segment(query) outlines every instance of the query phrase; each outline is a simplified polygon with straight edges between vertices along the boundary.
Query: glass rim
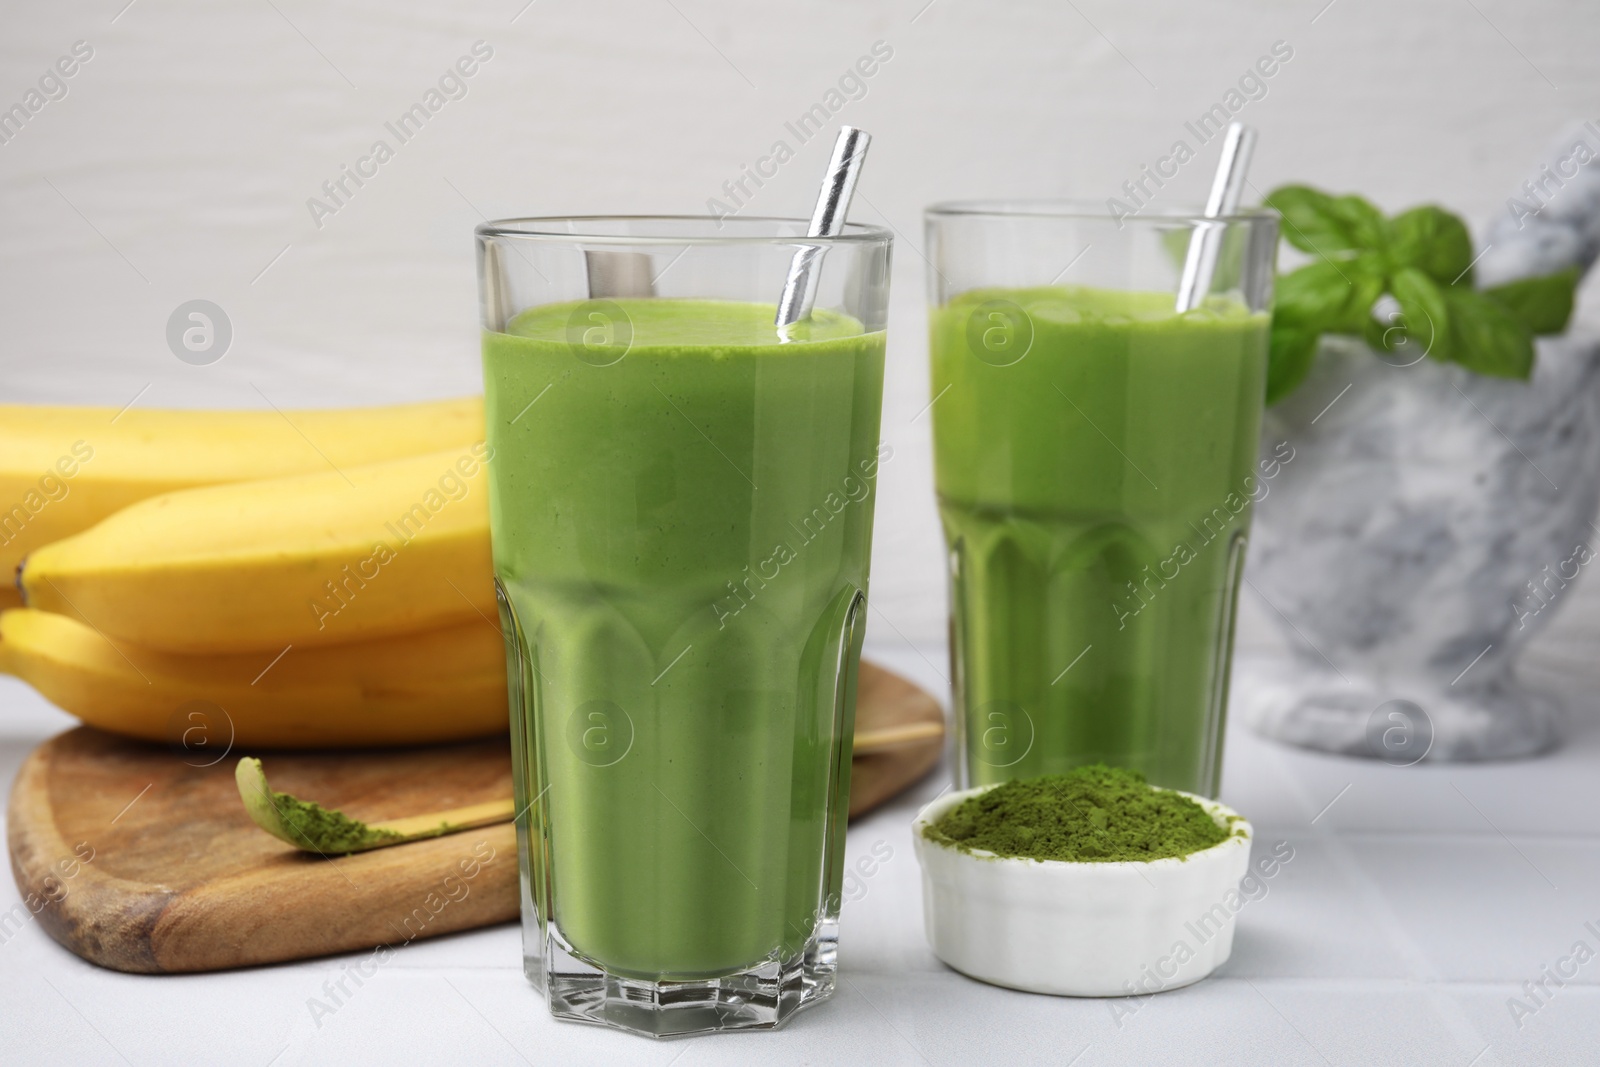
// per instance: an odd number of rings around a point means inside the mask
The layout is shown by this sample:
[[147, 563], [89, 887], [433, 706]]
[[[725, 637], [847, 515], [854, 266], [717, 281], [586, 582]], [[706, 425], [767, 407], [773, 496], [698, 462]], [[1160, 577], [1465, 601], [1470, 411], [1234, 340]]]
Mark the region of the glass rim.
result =
[[[495, 219], [479, 224], [473, 231], [478, 238], [504, 238], [561, 243], [575, 242], [623, 245], [847, 245], [889, 242], [893, 233], [889, 228], [866, 223], [847, 222], [842, 233], [830, 236], [811, 236], [803, 232], [810, 226], [810, 219], [778, 216], [737, 216], [726, 219], [711, 215], [651, 214], [536, 216]], [[589, 223], [691, 223], [711, 226], [711, 233], [601, 233], [597, 227], [558, 230], [554, 227]], [[728, 231], [724, 226], [751, 224], [798, 227], [801, 232], [787, 235], [773, 232], [738, 233]]]
[[1124, 214], [1112, 213], [1105, 203], [1063, 198], [1018, 199], [977, 199], [940, 201], [924, 208], [925, 218], [1051, 219], [1114, 222], [1120, 229], [1123, 225], [1138, 223], [1185, 223], [1196, 224], [1204, 222], [1246, 223], [1280, 219], [1280, 213], [1268, 207], [1246, 208], [1218, 216], [1206, 216], [1202, 207], [1190, 204], [1171, 207], [1141, 209]]

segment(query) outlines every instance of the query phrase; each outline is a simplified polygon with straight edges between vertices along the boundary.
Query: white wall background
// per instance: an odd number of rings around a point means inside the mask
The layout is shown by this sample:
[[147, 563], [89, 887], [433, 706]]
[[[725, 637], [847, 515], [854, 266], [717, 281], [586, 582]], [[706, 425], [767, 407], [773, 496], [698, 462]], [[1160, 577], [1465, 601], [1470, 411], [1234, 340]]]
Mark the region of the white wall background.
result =
[[[1154, 0], [1134, 5], [1103, 0], [835, 0], [812, 4], [699, 0], [466, 0], [448, 5], [372, 0], [68, 0], [6, 3], [0, 19], [0, 108], [16, 103], [75, 41], [88, 41], [94, 56], [0, 153], [0, 400], [177, 406], [345, 405], [462, 393], [479, 389], [471, 228], [484, 216], [581, 212], [697, 212], [880, 39], [894, 55], [837, 117], [876, 135], [854, 217], [895, 226], [898, 239], [884, 433], [897, 449], [881, 485], [872, 642], [943, 641], [941, 550], [932, 498], [926, 405], [920, 208], [929, 201], [960, 196], [1107, 196], [1159, 155], [1279, 39], [1295, 53], [1241, 115], [1262, 131], [1253, 177], [1258, 190], [1289, 179], [1366, 193], [1390, 210], [1433, 199], [1464, 213], [1480, 230], [1559, 126], [1572, 117], [1600, 117], [1600, 11], [1588, 0]], [[462, 98], [448, 105], [320, 230], [305, 204], [481, 38], [495, 50]], [[170, 311], [194, 297], [221, 304], [235, 327], [233, 346], [220, 363], [196, 368], [174, 359], [163, 338]], [[805, 213], [832, 134], [809, 143], [751, 205], [756, 213]], [[1576, 595], [1546, 646], [1586, 660], [1600, 632], [1600, 592]], [[1202, 196], [1214, 145], [1160, 195], [1171, 203]], [[1260, 616], [1245, 619], [1246, 640], [1266, 639]]]

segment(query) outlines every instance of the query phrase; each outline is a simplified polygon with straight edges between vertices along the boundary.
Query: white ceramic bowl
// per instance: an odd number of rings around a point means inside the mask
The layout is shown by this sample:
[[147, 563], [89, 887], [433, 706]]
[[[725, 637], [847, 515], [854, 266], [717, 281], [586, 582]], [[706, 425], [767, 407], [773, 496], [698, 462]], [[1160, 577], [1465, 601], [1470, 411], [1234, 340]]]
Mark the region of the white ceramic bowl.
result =
[[[1114, 996], [1151, 993], [1190, 984], [1208, 975], [1230, 956], [1236, 914], [1243, 902], [1238, 885], [1248, 869], [1252, 829], [1242, 820], [1231, 825], [1244, 832], [1187, 857], [1143, 862], [1068, 862], [996, 857], [990, 852], [966, 852], [930, 841], [922, 831], [955, 805], [990, 786], [943, 795], [923, 808], [913, 824], [914, 847], [921, 868], [926, 934], [936, 955], [956, 970], [989, 983], [1040, 993], [1083, 996]], [[1186, 793], [1225, 826], [1238, 814], [1216, 802]]]

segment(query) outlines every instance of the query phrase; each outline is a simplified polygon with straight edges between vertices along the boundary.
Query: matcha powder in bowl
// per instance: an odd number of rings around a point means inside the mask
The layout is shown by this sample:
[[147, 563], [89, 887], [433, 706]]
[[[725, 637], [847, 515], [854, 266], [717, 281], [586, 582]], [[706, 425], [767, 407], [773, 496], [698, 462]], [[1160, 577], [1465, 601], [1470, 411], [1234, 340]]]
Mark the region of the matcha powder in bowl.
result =
[[1230, 957], [1241, 878], [1249, 871], [1252, 830], [1238, 813], [1214, 800], [1153, 786], [1135, 771], [1094, 764], [1063, 774], [1019, 780], [942, 795], [924, 807], [913, 823], [913, 845], [922, 875], [925, 928], [933, 953], [957, 971], [987, 982], [1033, 992], [1080, 996], [1123, 996], [1176, 988], [1202, 979]]
[[1095, 764], [1060, 774], [1011, 781], [961, 801], [925, 830], [928, 839], [966, 852], [983, 851], [997, 856], [1071, 862], [1135, 862], [1184, 857], [1222, 843], [1233, 831], [1219, 823], [1197, 802], [1178, 792], [1151, 788], [1139, 772]]

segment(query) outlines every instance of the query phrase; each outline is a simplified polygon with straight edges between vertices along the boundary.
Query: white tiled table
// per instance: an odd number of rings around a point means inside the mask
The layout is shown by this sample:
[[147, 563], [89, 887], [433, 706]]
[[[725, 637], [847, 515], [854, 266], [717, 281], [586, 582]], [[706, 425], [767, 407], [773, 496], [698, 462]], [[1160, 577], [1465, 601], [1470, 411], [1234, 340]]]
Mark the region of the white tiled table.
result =
[[[963, 1063], [1318, 1065], [1600, 1064], [1600, 959], [1593, 960], [1518, 1028], [1506, 1002], [1579, 940], [1600, 951], [1584, 922], [1600, 922], [1600, 730], [1583, 716], [1565, 749], [1533, 764], [1397, 768], [1288, 750], [1236, 730], [1230, 734], [1223, 798], [1254, 820], [1259, 849], [1288, 840], [1295, 856], [1240, 915], [1233, 957], [1215, 977], [1141, 1002], [1062, 999], [1016, 993], [975, 983], [941, 966], [922, 939], [918, 875], [907, 830], [911, 813], [946, 784], [943, 771], [849, 830], [851, 860], [885, 843], [893, 852], [844, 910], [841, 986], [835, 999], [774, 1034], [722, 1035], [661, 1043], [553, 1021], [520, 972], [517, 929], [509, 925], [405, 947], [332, 1016], [315, 1021], [307, 1003], [349, 958], [202, 976], [140, 977], [104, 971], [67, 954], [32, 923], [0, 946], [0, 1063], [289, 1065], [303, 1063], [643, 1064], [784, 1063], [958, 1064]], [[8, 782], [31, 745], [72, 723], [18, 683], [0, 678], [0, 776]], [[1531, 671], [1582, 706], [1600, 670], [1584, 669], [1579, 655], [1535, 661]], [[943, 654], [884, 646], [868, 652], [939, 692]], [[0, 910], [17, 901], [9, 881], [0, 890]]]

